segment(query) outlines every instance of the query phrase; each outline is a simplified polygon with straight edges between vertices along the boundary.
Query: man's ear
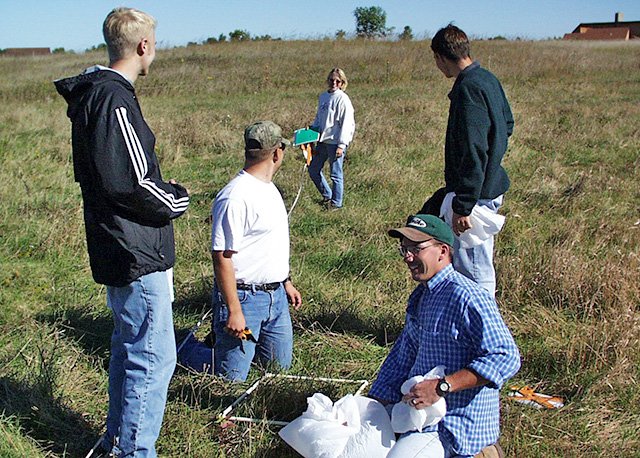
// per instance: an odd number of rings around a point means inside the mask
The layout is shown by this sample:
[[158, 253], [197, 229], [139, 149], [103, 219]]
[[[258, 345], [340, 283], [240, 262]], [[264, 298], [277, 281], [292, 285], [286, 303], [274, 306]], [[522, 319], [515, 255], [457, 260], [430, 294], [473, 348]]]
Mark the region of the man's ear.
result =
[[148, 39], [146, 38], [142, 38], [138, 44], [136, 50], [138, 56], [142, 56], [147, 52], [148, 46]]
[[450, 254], [451, 250], [450, 246], [445, 243], [441, 243], [443, 244], [440, 244], [440, 257], [442, 257], [444, 259], [449, 259]]

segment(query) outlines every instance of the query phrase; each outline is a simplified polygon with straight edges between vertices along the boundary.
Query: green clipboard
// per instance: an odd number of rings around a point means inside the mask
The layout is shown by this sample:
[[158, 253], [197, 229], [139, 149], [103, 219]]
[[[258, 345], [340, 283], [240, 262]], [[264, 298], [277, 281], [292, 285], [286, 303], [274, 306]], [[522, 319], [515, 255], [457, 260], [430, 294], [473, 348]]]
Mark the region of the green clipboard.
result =
[[298, 146], [310, 143], [316, 142], [320, 139], [320, 134], [314, 130], [304, 128], [306, 129], [299, 129], [294, 132], [293, 146]]

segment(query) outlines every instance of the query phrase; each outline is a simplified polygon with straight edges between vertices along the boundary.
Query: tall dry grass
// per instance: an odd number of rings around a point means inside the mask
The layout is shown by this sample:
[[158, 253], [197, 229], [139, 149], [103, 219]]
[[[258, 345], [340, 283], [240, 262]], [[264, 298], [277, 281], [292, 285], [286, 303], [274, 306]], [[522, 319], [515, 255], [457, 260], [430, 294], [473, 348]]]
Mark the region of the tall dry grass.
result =
[[[401, 329], [406, 298], [413, 286], [385, 230], [403, 222], [442, 182], [443, 144], [451, 82], [437, 72], [427, 42], [294, 41], [223, 44], [160, 51], [149, 76], [136, 84], [145, 116], [156, 134], [164, 175], [185, 183], [192, 193], [191, 209], [176, 224], [177, 249], [175, 322], [179, 335], [192, 325], [207, 306], [211, 277], [207, 217], [214, 195], [242, 167], [242, 130], [256, 119], [273, 119], [288, 133], [311, 122], [327, 71], [336, 65], [346, 69], [358, 127], [346, 166], [346, 207], [342, 212], [325, 213], [317, 204], [317, 193], [307, 178], [291, 219], [292, 273], [306, 304], [294, 317], [296, 334], [293, 374], [373, 379], [394, 337]], [[513, 182], [503, 207], [509, 221], [496, 243], [499, 305], [523, 353], [523, 368], [512, 383], [529, 383], [542, 392], [565, 396], [567, 406], [557, 411], [542, 411], [503, 401], [503, 445], [509, 457], [640, 456], [640, 390], [638, 251], [640, 236], [638, 169], [640, 146], [640, 47], [636, 44], [603, 44], [493, 41], [472, 43], [475, 57], [501, 78], [516, 117], [516, 128], [505, 163]], [[0, 200], [0, 454], [8, 456], [84, 456], [101, 431], [106, 410], [106, 377], [111, 320], [104, 304], [104, 290], [91, 281], [85, 248], [79, 191], [71, 173], [69, 123], [51, 81], [106, 59], [101, 53], [28, 59], [0, 58]], [[277, 437], [275, 429], [259, 425], [221, 429], [215, 418], [243, 388], [179, 370], [174, 378], [158, 450], [164, 456], [294, 456]], [[275, 180], [290, 206], [301, 182], [302, 159], [290, 150]], [[317, 387], [284, 386], [255, 397], [246, 407], [257, 412], [274, 405], [278, 416], [282, 397], [296, 399], [304, 410], [304, 393]]]

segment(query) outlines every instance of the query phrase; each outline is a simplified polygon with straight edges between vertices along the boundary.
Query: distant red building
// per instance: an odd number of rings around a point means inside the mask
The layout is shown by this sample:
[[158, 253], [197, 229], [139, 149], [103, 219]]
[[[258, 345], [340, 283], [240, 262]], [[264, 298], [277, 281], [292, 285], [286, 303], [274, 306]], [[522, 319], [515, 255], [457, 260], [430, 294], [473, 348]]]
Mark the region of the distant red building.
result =
[[623, 13], [615, 13], [615, 22], [587, 23], [581, 23], [574, 29], [572, 33], [568, 33], [564, 35], [563, 39], [574, 40], [623, 40], [640, 39], [640, 21], [623, 21]]
[[3, 51], [2, 55], [14, 57], [29, 56], [33, 56], [50, 55], [51, 53], [50, 48], [7, 48]]

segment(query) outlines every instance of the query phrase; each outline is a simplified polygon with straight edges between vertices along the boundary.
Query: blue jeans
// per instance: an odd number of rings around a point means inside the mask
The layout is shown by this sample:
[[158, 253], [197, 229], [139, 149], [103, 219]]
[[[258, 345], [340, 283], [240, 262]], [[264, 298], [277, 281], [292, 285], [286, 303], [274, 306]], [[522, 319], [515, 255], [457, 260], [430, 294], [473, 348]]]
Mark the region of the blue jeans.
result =
[[166, 402], [167, 390], [176, 364], [176, 351], [170, 297], [170, 286], [165, 272], [155, 272], [143, 276], [124, 287], [107, 287], [107, 305], [113, 312], [114, 328], [111, 340], [111, 355], [109, 367], [109, 406], [106, 441], [110, 444], [117, 442], [112, 450], [117, 457], [156, 457], [155, 443], [160, 431]]
[[[455, 269], [462, 274], [471, 279], [490, 292], [492, 296], [495, 296], [496, 285], [495, 272], [493, 261], [494, 237], [490, 237], [479, 245], [469, 248], [461, 248], [458, 238], [454, 239], [453, 264]], [[484, 206], [496, 214], [502, 204], [503, 196], [501, 195], [494, 199], [478, 200], [477, 205]]]
[[238, 290], [238, 296], [246, 322], [246, 326], [251, 330], [258, 344], [253, 343], [248, 340], [241, 340], [226, 333], [224, 329], [228, 318], [228, 309], [222, 300], [222, 296], [215, 287], [213, 294], [213, 321], [212, 325], [216, 339], [214, 349], [214, 373], [233, 381], [245, 381], [254, 358], [263, 364], [274, 362], [283, 369], [287, 369], [291, 366], [293, 345], [293, 334], [288, 302], [284, 288], [281, 284], [278, 289], [271, 291]]
[[[330, 200], [335, 207], [342, 207], [343, 203], [343, 164], [346, 153], [346, 147], [341, 157], [336, 158], [337, 145], [323, 143], [319, 143], [317, 146], [308, 169], [309, 174], [316, 187], [325, 200]], [[330, 188], [322, 172], [322, 168], [327, 160], [329, 161], [330, 171], [330, 176], [333, 186]]]
[[195, 336], [191, 335], [185, 337], [184, 343], [178, 354], [178, 362], [183, 365], [197, 372], [201, 372], [211, 374], [213, 373], [213, 367], [214, 353], [212, 348], [208, 346], [203, 342], [199, 341]]

